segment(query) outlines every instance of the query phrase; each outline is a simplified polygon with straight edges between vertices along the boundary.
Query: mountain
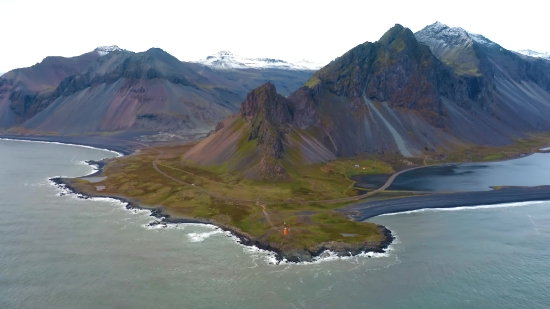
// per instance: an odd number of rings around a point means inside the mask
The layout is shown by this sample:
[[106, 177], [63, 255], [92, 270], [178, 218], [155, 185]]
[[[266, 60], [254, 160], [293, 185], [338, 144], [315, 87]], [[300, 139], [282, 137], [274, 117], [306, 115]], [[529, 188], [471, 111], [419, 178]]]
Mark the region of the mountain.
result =
[[40, 63], [28, 68], [14, 70], [3, 75], [0, 79], [0, 127], [6, 128], [15, 125], [21, 130], [26, 131], [30, 130], [58, 134], [76, 134], [93, 132], [177, 130], [207, 132], [226, 116], [238, 110], [239, 104], [248, 91], [241, 85], [221, 77], [211, 80], [196, 72], [191, 65], [182, 62], [160, 49], [154, 48], [142, 53], [135, 53], [121, 49], [115, 46], [97, 48], [92, 52], [74, 58], [49, 57]]
[[333, 153], [322, 144], [303, 130], [294, 124], [295, 120], [294, 107], [293, 103], [277, 93], [274, 85], [269, 82], [249, 92], [241, 107], [239, 113], [231, 116], [218, 124], [215, 131], [207, 138], [194, 147], [184, 155], [183, 159], [204, 165], [223, 165], [229, 171], [241, 171], [248, 179], [273, 180], [288, 180], [290, 177], [284, 166], [322, 162], [336, 158]]
[[[414, 34], [407, 28], [396, 24], [376, 42], [360, 44], [318, 71], [301, 87], [292, 93], [285, 101], [277, 99], [258, 101], [272, 104], [252, 104], [248, 97], [242, 106], [240, 115], [231, 116], [219, 125], [215, 133], [192, 149], [184, 158], [199, 164], [216, 165], [229, 160], [230, 170], [262, 170], [257, 166], [268, 158], [277, 158], [273, 166], [281, 164], [288, 170], [290, 161], [298, 164], [318, 162], [336, 157], [352, 157], [363, 153], [398, 154], [406, 157], [420, 156], [427, 151], [453, 151], [469, 145], [499, 146], [512, 143], [514, 138], [523, 136], [525, 132], [550, 131], [550, 65], [545, 61], [532, 58], [527, 60], [480, 35], [470, 33], [460, 28], [450, 28], [440, 23], [435, 23]], [[264, 85], [269, 97], [275, 98], [274, 90]], [[267, 144], [262, 140], [259, 136], [268, 136]], [[256, 88], [249, 96], [258, 97]]]
[[550, 60], [550, 53], [546, 52], [539, 52], [528, 49], [524, 49], [526, 50], [521, 50], [515, 51], [518, 53], [522, 55], [525, 55], [530, 57], [546, 59], [546, 60]]
[[302, 71], [306, 70], [313, 71], [317, 70], [322, 67], [322, 64], [304, 60], [296, 62], [289, 62], [277, 59], [267, 58], [248, 58], [239, 56], [227, 51], [221, 51], [216, 54], [209, 56], [204, 59], [199, 60], [194, 62], [216, 69], [228, 70], [237, 69], [271, 69], [294, 70], [298, 70]]
[[[161, 132], [176, 132], [181, 135], [209, 132], [223, 118], [237, 111], [248, 91], [270, 81], [279, 87], [287, 95], [307, 81], [313, 72], [298, 65], [271, 59], [251, 59], [246, 68], [216, 69], [200, 63], [182, 62], [157, 47], [144, 52], [136, 53], [114, 46], [97, 47], [94, 51], [73, 58], [49, 57], [31, 67], [13, 70], [0, 77], [0, 129], [10, 128], [10, 132], [62, 135], [101, 132], [140, 132], [150, 134]], [[257, 64], [265, 64], [262, 68], [249, 64], [252, 60]], [[270, 66], [270, 61], [276, 65]]]
[[247, 58], [235, 55], [227, 51], [222, 51], [218, 53], [192, 63], [197, 65], [195, 69], [200, 73], [212, 74], [213, 73], [242, 85], [249, 91], [259, 86], [268, 82], [273, 83], [281, 94], [287, 96], [306, 82], [310, 78], [312, 74], [323, 65], [305, 60], [294, 63], [276, 59], [264, 58]]

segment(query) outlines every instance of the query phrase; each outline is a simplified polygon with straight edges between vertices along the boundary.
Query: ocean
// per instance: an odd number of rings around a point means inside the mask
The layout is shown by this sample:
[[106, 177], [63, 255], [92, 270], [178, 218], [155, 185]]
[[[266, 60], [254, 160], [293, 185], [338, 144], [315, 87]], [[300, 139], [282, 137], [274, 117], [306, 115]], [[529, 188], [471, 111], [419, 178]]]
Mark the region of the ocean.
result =
[[189, 224], [149, 227], [148, 223], [154, 220], [147, 211], [129, 211], [120, 202], [109, 199], [81, 200], [72, 195], [60, 196], [61, 191], [47, 179], [54, 176], [83, 176], [94, 170], [82, 161], [117, 156], [112, 151], [55, 144], [0, 140], [0, 308], [301, 308], [550, 308], [550, 202], [535, 202], [452, 209], [419, 211], [375, 217], [369, 220], [386, 226], [396, 234], [397, 240], [386, 254], [344, 258], [328, 258], [309, 264], [273, 264], [273, 258], [269, 253], [240, 245], [228, 234], [212, 226]]

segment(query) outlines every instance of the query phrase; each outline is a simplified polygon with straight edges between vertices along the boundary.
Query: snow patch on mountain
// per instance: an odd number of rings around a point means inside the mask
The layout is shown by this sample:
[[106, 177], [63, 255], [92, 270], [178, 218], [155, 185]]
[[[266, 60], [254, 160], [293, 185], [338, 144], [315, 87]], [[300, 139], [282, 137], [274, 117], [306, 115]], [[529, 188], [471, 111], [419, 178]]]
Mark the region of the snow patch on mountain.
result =
[[517, 53], [528, 56], [538, 58], [547, 59], [545, 60], [550, 60], [550, 53], [546, 52], [539, 52], [528, 49], [523, 49], [525, 50], [519, 50], [515, 52]]
[[218, 53], [197, 61], [191, 61], [216, 69], [221, 69], [225, 70], [236, 69], [245, 69], [249, 68], [260, 69], [272, 69], [295, 70], [318, 70], [323, 66], [322, 64], [306, 60], [302, 60], [295, 62], [288, 62], [283, 60], [270, 58], [248, 58], [239, 56], [227, 51], [220, 51]]
[[461, 28], [452, 28], [440, 22], [435, 22], [435, 23], [426, 27], [415, 34], [416, 39], [421, 43], [437, 49], [447, 48], [451, 46], [463, 46], [468, 47], [472, 45], [473, 41], [469, 33]]
[[478, 43], [487, 46], [498, 46], [497, 44], [483, 36], [482, 35], [469, 32], [468, 33], [473, 40]]
[[115, 51], [123, 51], [125, 50], [120, 48], [116, 45], [111, 45], [113, 46], [103, 46], [97, 47], [94, 51], [98, 52], [101, 55], [99, 56], [103, 56]]
[[431, 46], [447, 47], [448, 46], [460, 46], [469, 47], [473, 42], [490, 47], [497, 46], [499, 45], [479, 34], [476, 34], [459, 27], [450, 27], [440, 22], [435, 22], [435, 23], [427, 26], [423, 29], [414, 34], [419, 42]]

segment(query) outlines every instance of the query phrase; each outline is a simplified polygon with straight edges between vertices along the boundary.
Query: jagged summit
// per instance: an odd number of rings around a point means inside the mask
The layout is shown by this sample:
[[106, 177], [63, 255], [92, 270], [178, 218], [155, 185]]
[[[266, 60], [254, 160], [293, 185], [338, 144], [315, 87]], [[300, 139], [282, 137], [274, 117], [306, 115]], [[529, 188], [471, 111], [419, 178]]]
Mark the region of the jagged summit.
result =
[[520, 50], [516, 51], [516, 53], [536, 58], [540, 58], [548, 60], [550, 60], [550, 53], [546, 52], [539, 52], [528, 49], [523, 49], [525, 50]]
[[99, 56], [103, 56], [115, 51], [125, 51], [125, 49], [122, 49], [116, 45], [112, 45], [110, 46], [103, 46], [97, 47], [94, 51], [98, 52], [101, 55]]
[[294, 70], [316, 70], [322, 67], [321, 64], [305, 60], [301, 60], [296, 62], [288, 62], [283, 60], [270, 58], [248, 58], [236, 55], [229, 51], [222, 51], [197, 61], [193, 61], [193, 62], [205, 65], [212, 68], [225, 70], [254, 68], [255, 69], [271, 69]]
[[240, 111], [242, 117], [249, 121], [255, 119], [253, 118], [262, 117], [269, 120], [268, 121], [280, 124], [283, 123], [290, 122], [291, 120], [290, 110], [288, 100], [284, 97], [278, 94], [275, 87], [272, 83], [268, 82], [260, 86], [248, 93], [245, 100], [241, 105]]

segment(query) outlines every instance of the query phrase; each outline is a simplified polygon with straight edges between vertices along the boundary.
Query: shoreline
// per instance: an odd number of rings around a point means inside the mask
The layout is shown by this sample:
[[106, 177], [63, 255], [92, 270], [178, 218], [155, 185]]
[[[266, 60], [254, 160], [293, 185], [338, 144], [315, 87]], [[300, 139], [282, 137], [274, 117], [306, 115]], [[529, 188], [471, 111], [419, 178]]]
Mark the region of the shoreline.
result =
[[121, 140], [119, 142], [125, 144], [121, 145], [118, 145], [113, 141], [99, 137], [68, 137], [58, 136], [54, 137], [44, 136], [28, 136], [8, 135], [0, 134], [0, 140], [31, 142], [65, 145], [103, 150], [116, 153], [120, 156], [125, 156], [130, 155], [138, 148], [129, 142]]
[[[143, 206], [139, 203], [123, 197], [97, 194], [92, 196], [80, 191], [69, 183], [62, 177], [53, 177], [48, 179], [56, 186], [64, 191], [61, 195], [73, 194], [78, 198], [82, 199], [105, 198], [115, 199], [125, 204], [125, 208], [129, 210], [146, 210], [150, 211], [150, 216], [157, 219], [147, 225], [149, 226], [188, 223], [212, 225], [230, 233], [236, 237], [238, 243], [245, 246], [253, 247], [273, 253], [277, 264], [284, 262], [300, 263], [301, 262], [313, 262], [316, 258], [321, 257], [327, 251], [331, 251], [339, 257], [345, 257], [354, 256], [366, 253], [385, 253], [396, 238], [390, 230], [381, 225], [377, 225], [379, 232], [384, 236], [384, 240], [377, 245], [370, 245], [366, 244], [353, 246], [345, 246], [348, 244], [334, 242], [322, 243], [312, 250], [303, 249], [287, 252], [246, 234], [227, 225], [220, 224], [214, 221], [208, 219], [192, 218], [184, 218], [174, 217], [164, 212], [162, 208], [154, 207], [147, 207]], [[76, 178], [84, 178], [92, 176], [91, 174]], [[101, 169], [98, 169], [95, 174], [101, 173]]]

